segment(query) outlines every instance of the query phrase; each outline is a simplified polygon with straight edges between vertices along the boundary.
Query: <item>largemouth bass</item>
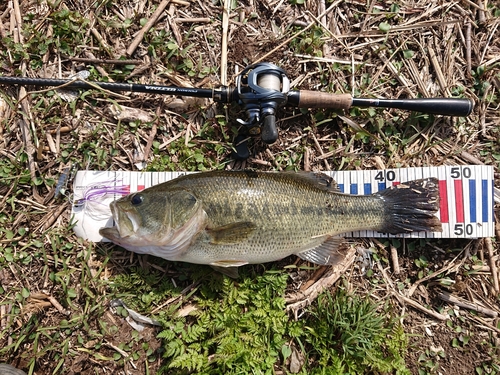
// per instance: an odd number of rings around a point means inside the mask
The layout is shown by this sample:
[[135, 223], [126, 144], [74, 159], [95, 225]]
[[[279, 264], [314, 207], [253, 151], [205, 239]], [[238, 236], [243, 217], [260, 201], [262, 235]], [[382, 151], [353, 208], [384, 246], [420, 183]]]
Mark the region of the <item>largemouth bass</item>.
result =
[[438, 181], [434, 178], [420, 179], [396, 186], [371, 195], [357, 196], [340, 193], [334, 179], [322, 173], [298, 172], [215, 171], [186, 175], [129, 195], [111, 203], [110, 207], [116, 226], [100, 228], [100, 235], [133, 252], [157, 256], [168, 260], [210, 265], [214, 267], [231, 267], [275, 261], [294, 254], [303, 259], [322, 265], [334, 264], [342, 260], [343, 256], [339, 249], [342, 233], [361, 230], [372, 230], [388, 233], [401, 233], [417, 231], [441, 231], [441, 223], [435, 215], [439, 207]]

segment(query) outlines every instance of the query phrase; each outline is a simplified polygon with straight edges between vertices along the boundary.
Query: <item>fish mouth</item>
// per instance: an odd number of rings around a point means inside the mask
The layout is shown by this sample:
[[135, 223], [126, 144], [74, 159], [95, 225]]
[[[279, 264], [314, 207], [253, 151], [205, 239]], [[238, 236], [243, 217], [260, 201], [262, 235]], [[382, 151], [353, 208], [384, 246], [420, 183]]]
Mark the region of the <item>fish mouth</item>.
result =
[[111, 227], [104, 227], [99, 229], [99, 233], [103, 236], [111, 240], [117, 240], [121, 238], [125, 238], [130, 236], [135, 233], [135, 228], [134, 221], [130, 217], [130, 213], [127, 212], [121, 209], [117, 206], [116, 202], [112, 202], [110, 205], [112, 216], [115, 226]]
[[112, 227], [103, 227], [99, 229], [99, 234], [105, 238], [106, 238], [112, 241], [120, 238], [120, 234], [116, 226]]

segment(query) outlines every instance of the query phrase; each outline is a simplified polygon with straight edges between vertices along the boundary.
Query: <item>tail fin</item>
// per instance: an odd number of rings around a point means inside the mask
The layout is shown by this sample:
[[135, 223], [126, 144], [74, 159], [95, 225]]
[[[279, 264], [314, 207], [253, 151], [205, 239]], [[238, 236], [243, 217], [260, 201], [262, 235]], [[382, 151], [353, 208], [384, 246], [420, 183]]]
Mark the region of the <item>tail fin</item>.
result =
[[435, 215], [439, 208], [440, 199], [438, 181], [435, 177], [411, 181], [400, 184], [374, 194], [385, 201], [386, 224], [379, 231], [385, 233], [395, 234], [400, 233], [420, 231], [442, 231], [442, 226], [440, 220]]

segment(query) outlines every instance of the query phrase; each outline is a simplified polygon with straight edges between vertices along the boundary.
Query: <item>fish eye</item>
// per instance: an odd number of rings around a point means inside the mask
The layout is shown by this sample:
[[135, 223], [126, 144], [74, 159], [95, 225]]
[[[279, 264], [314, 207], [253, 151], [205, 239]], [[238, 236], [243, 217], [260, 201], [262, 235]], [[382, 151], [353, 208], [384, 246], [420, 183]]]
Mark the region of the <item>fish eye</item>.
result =
[[131, 199], [131, 200], [132, 205], [139, 205], [143, 202], [144, 198], [143, 195], [139, 194], [135, 194]]

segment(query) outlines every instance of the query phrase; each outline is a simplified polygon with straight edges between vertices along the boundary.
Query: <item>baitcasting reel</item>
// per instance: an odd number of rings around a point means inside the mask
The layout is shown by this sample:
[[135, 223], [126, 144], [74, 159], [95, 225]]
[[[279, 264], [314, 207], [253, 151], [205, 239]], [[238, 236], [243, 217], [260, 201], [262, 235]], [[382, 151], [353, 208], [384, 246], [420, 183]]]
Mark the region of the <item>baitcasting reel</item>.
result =
[[238, 97], [245, 107], [248, 118], [248, 120], [236, 119], [239, 124], [246, 126], [250, 135], [261, 135], [262, 140], [268, 144], [272, 144], [277, 140], [278, 136], [276, 125], [276, 109], [286, 103], [288, 94], [290, 87], [290, 82], [284, 70], [271, 63], [259, 63], [245, 68], [236, 80], [236, 88]]

